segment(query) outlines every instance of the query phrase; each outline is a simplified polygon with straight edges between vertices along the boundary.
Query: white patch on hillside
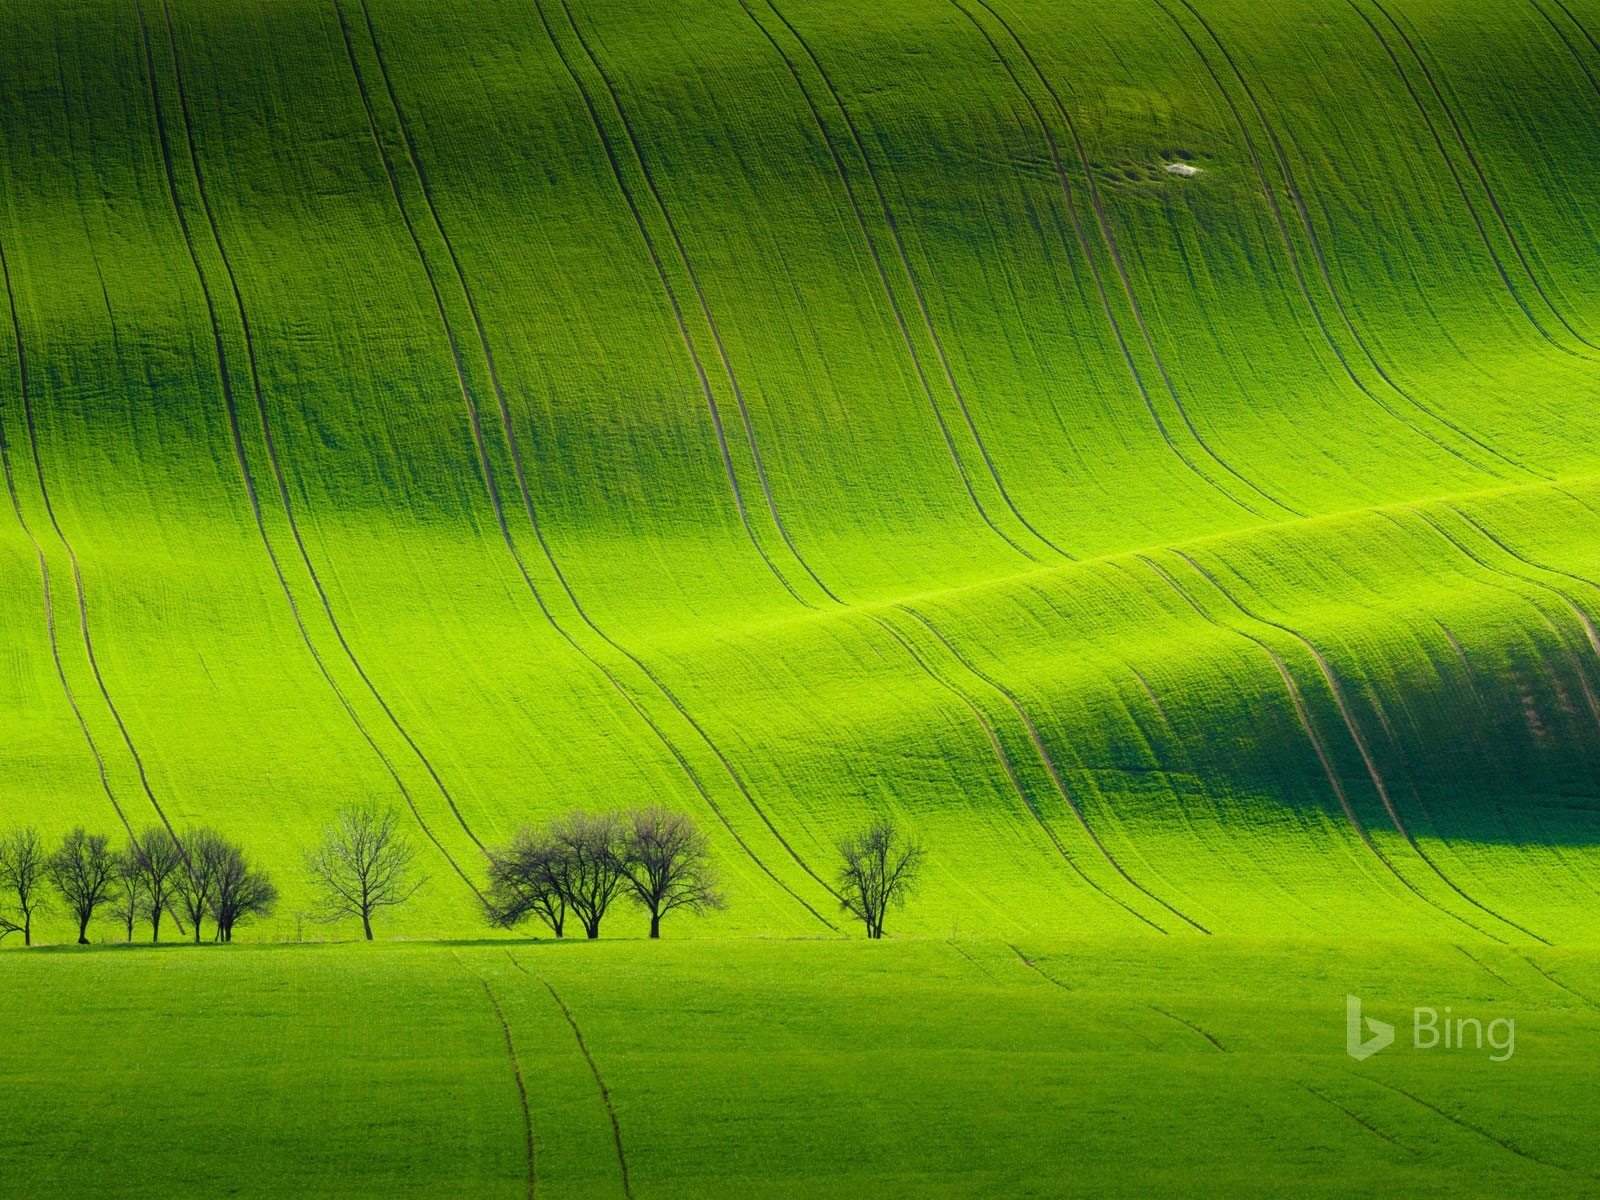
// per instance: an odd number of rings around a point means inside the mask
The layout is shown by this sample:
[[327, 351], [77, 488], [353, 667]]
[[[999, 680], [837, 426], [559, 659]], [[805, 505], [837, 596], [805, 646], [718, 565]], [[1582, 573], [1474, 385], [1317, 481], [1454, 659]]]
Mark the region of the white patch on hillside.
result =
[[1202, 168], [1181, 162], [1164, 164], [1164, 169], [1167, 173], [1187, 178], [1192, 177], [1201, 173]]

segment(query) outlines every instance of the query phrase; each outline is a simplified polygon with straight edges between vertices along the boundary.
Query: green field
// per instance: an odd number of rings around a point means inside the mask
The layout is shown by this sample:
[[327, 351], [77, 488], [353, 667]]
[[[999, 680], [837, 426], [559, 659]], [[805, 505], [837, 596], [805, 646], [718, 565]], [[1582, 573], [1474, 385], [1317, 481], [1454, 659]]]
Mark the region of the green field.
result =
[[[29, 1111], [0, 1125], [0, 1192], [102, 1195], [516, 1194], [532, 1128], [541, 1194], [622, 1188], [610, 1126], [548, 981], [569, 1001], [611, 1089], [637, 1195], [1284, 1194], [1585, 1194], [1600, 1158], [1583, 1120], [1600, 964], [1600, 4], [1586, 0], [287, 0], [0, 0], [0, 450], [0, 830], [217, 825], [273, 874], [283, 901], [240, 940], [349, 939], [356, 928], [310, 925], [302, 855], [340, 807], [369, 800], [404, 811], [429, 882], [378, 931], [418, 946], [0, 952], [1, 1076]], [[669, 918], [670, 946], [528, 946], [479, 946], [485, 847], [555, 813], [651, 803], [688, 811], [710, 834], [732, 904], [709, 919]], [[1396, 1006], [1457, 1000], [1525, 1021], [1526, 1047], [1493, 1068], [1470, 1056], [1344, 1058], [1341, 999], [1367, 982]], [[857, 946], [832, 890], [836, 842], [885, 814], [927, 845], [924, 885], [878, 947]], [[511, 1040], [531, 1106], [524, 1125], [504, 1052]], [[605, 933], [637, 938], [643, 918], [619, 909]], [[72, 939], [59, 905], [39, 940]]]
[[[7, 955], [0, 1021], [29, 1035], [0, 1044], [0, 1083], [11, 1102], [0, 1136], [8, 1196], [834, 1196], [1579, 1197], [1595, 1195], [1600, 1135], [1582, 1116], [1600, 1040], [1600, 960], [1591, 949], [1538, 952], [1421, 942], [1230, 938], [1177, 942], [1138, 937], [1007, 944], [990, 940], [630, 942], [144, 950]], [[1343, 1051], [1344, 989], [1360, 988], [1371, 1012], [1395, 1022], [1446, 997], [1462, 1015], [1517, 1014], [1515, 1053], [1497, 1064], [1489, 1048], [1414, 1048], [1407, 1024], [1394, 1047], [1356, 1064]]]

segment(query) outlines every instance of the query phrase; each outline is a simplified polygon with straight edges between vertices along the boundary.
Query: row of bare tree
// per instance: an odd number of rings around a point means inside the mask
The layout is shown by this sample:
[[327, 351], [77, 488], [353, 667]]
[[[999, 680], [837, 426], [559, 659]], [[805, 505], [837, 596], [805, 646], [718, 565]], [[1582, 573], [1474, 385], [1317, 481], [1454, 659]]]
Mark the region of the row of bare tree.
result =
[[131, 942], [137, 923], [149, 923], [152, 943], [159, 940], [163, 916], [169, 914], [183, 936], [186, 924], [198, 944], [207, 918], [213, 920], [216, 941], [231, 941], [235, 926], [253, 917], [270, 915], [279, 896], [265, 872], [251, 866], [240, 847], [212, 828], [191, 828], [178, 835], [161, 825], [129, 837], [124, 847], [115, 849], [106, 836], [75, 828], [50, 850], [34, 827], [21, 827], [0, 835], [0, 938], [18, 931], [31, 946], [34, 918], [58, 899], [77, 925], [79, 944], [87, 944], [89, 923], [103, 910], [115, 916]]
[[[561, 938], [568, 913], [578, 917], [588, 938], [598, 938], [603, 917], [615, 897], [624, 896], [650, 915], [649, 937], [659, 938], [662, 917], [678, 908], [701, 914], [727, 906], [705, 836], [685, 814], [655, 806], [599, 814], [569, 813], [538, 828], [523, 827], [509, 845], [489, 851], [490, 888], [484, 903], [489, 923], [509, 929], [534, 916]], [[923, 846], [882, 817], [838, 844], [837, 893], [842, 909], [864, 922], [869, 939], [881, 938], [888, 909], [902, 905], [914, 890], [925, 859]]]
[[569, 914], [577, 918], [588, 938], [599, 938], [602, 921], [614, 900], [623, 896], [649, 915], [649, 937], [659, 939], [662, 918], [679, 909], [701, 914], [727, 907], [706, 837], [686, 814], [655, 806], [599, 813], [573, 812], [558, 817], [539, 827], [523, 826], [508, 845], [488, 851], [490, 886], [485, 898], [486, 917], [493, 926], [513, 928], [534, 916], [561, 938]]
[[[74, 829], [51, 851], [32, 827], [0, 834], [0, 938], [18, 931], [31, 946], [34, 918], [57, 897], [77, 924], [79, 944], [87, 944], [89, 923], [102, 911], [115, 915], [131, 942], [138, 922], [148, 922], [151, 942], [158, 942], [164, 915], [198, 944], [209, 916], [217, 942], [230, 942], [236, 924], [273, 913], [279, 894], [265, 872], [249, 864], [241, 848], [212, 828], [191, 828], [178, 835], [164, 826], [151, 826], [115, 850], [105, 836]], [[707, 838], [688, 815], [655, 805], [601, 813], [573, 812], [519, 830], [508, 844], [487, 850], [489, 886], [482, 899], [488, 922], [510, 930], [535, 917], [561, 938], [572, 916], [588, 938], [599, 938], [603, 919], [616, 899], [625, 898], [649, 916], [649, 937], [659, 938], [663, 918], [678, 909], [702, 915], [728, 906]], [[313, 920], [359, 919], [366, 939], [373, 940], [373, 919], [380, 911], [406, 903], [427, 880], [415, 871], [416, 851], [396, 810], [361, 804], [341, 810], [303, 861], [316, 898]], [[886, 913], [913, 892], [925, 857], [921, 844], [881, 818], [840, 844], [836, 891], [842, 908], [864, 922], [868, 938], [882, 938]]]

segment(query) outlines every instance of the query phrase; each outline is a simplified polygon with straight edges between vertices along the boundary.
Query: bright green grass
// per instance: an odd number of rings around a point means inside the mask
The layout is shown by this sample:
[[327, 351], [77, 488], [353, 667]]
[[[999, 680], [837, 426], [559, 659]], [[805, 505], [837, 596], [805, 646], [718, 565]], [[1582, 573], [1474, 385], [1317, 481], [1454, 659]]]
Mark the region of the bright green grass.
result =
[[2, 824], [218, 823], [247, 843], [283, 886], [283, 913], [254, 936], [286, 937], [307, 900], [299, 854], [338, 804], [370, 797], [412, 810], [432, 882], [391, 932], [459, 936], [475, 927], [478, 846], [552, 810], [659, 800], [691, 810], [712, 832], [735, 902], [724, 917], [669, 932], [828, 934], [831, 847], [870, 812], [891, 811], [930, 845], [930, 883], [906, 927], [1029, 935], [1227, 932], [1571, 940], [1592, 931], [1600, 824], [1600, 578], [1595, 235], [1600, 16], [1583, 4], [1241, 3], [808, 0], [244, 3], [8, 2], [0, 12], [0, 229], [17, 321], [0, 347], [0, 418], [16, 505], [0, 522]]
[[[1600, 11], [1591, 0], [873, 0], [0, 0], [0, 438], [0, 828], [213, 823], [243, 841], [284, 892], [278, 916], [240, 931], [263, 944], [313, 935], [300, 856], [339, 805], [370, 798], [405, 809], [429, 882], [381, 933], [448, 943], [0, 953], [0, 1192], [9, 1195], [617, 1195], [658, 1196], [1386, 1195], [1592, 1195], [1600, 1162], [1588, 1113], [1600, 996], [1600, 310]], [[707, 922], [673, 916], [665, 944], [479, 942], [480, 847], [554, 811], [650, 801], [690, 810], [711, 834], [733, 905]], [[927, 843], [927, 877], [885, 945], [852, 943], [828, 885], [837, 838], [886, 812]], [[1412, 1004], [1518, 1021], [1514, 1059], [1409, 1046]], [[1344, 996], [1400, 1026], [1400, 1044], [1359, 1065], [1344, 1054]], [[59, 910], [38, 922], [43, 943], [70, 937]], [[642, 933], [637, 912], [618, 909], [607, 935]]]
[[[753, 942], [351, 946], [62, 952], [0, 958], [0, 1082], [9, 1100], [0, 1139], [8, 1195], [519, 1196], [529, 1193], [528, 1127], [539, 1196], [621, 1196], [618, 1137], [634, 1196], [1279, 1196], [1357, 1196], [1592, 1195], [1600, 1151], [1586, 1108], [1596, 1044], [1600, 965], [1589, 948], [1520, 953], [1431, 942], [1229, 939], [1167, 943], [1141, 938], [1056, 941]], [[1517, 1021], [1514, 1055], [1491, 1063], [1489, 1049], [1415, 1049], [1409, 1023], [1414, 1005]], [[1396, 1045], [1359, 1064], [1344, 1053], [1345, 995], [1359, 994], [1369, 1015], [1399, 1023]], [[550, 988], [571, 1015], [609, 1097], [617, 1130], [582, 1051]], [[506, 1036], [529, 1101], [525, 1126]]]

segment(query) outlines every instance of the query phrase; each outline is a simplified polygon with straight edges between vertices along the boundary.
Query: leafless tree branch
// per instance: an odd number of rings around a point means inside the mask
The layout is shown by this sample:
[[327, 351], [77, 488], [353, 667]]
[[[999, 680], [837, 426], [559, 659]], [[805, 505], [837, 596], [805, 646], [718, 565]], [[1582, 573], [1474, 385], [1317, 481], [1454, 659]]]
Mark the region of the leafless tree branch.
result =
[[915, 888], [925, 857], [925, 850], [915, 837], [901, 834], [887, 818], [878, 817], [865, 830], [837, 844], [842, 860], [837, 877], [841, 906], [864, 922], [869, 939], [882, 938], [885, 913], [891, 906], [902, 907]]
[[413, 868], [416, 850], [400, 829], [399, 813], [393, 808], [381, 809], [369, 804], [342, 809], [324, 832], [323, 843], [305, 855], [305, 867], [318, 893], [317, 918], [324, 921], [359, 918], [367, 941], [373, 939], [372, 920], [376, 911], [406, 903], [426, 881], [425, 877], [416, 877]]

